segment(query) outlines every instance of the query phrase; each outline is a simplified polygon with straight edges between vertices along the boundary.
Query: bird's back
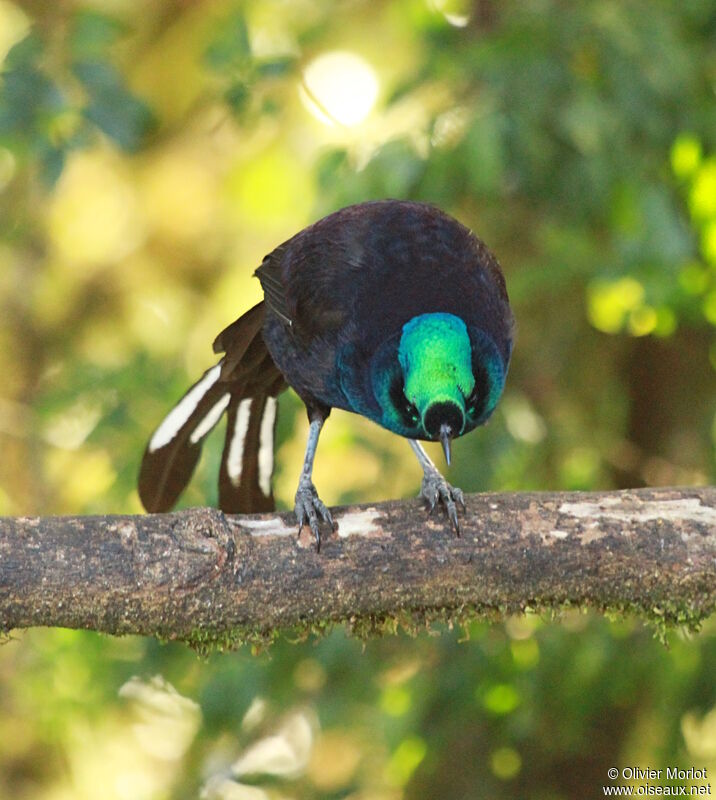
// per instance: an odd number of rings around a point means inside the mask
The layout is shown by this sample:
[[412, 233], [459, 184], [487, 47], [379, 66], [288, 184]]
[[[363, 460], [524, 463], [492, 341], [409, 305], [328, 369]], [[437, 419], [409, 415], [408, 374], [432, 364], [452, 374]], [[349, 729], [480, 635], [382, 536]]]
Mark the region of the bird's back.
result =
[[408, 320], [423, 313], [442, 312], [454, 314], [488, 334], [501, 348], [505, 362], [510, 358], [512, 322], [505, 286], [498, 264], [486, 246], [465, 227], [432, 205], [392, 200], [363, 203], [348, 207], [326, 217], [293, 237], [270, 254], [257, 272], [266, 293], [269, 310], [264, 334], [273, 358], [300, 395], [320, 394], [327, 405], [343, 406], [335, 372], [337, 351], [349, 344], [359, 362], [363, 352], [368, 358], [383, 342], [399, 333]]

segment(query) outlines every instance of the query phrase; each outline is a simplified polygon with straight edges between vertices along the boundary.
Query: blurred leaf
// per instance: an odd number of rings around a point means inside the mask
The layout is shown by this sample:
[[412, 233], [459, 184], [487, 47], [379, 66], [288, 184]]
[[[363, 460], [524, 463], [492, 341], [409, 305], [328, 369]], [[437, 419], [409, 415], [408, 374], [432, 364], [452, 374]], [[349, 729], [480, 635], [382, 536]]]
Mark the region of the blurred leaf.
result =
[[336, 173], [344, 167], [347, 163], [347, 153], [345, 149], [337, 148], [324, 152], [319, 158], [316, 164], [316, 174], [319, 187], [325, 187], [331, 184], [336, 178]]
[[248, 29], [243, 11], [237, 10], [222, 23], [217, 34], [204, 53], [204, 61], [210, 68], [220, 71], [233, 67], [241, 66], [251, 58], [251, 50]]
[[41, 155], [40, 162], [41, 176], [45, 185], [49, 188], [53, 187], [61, 175], [65, 162], [66, 156], [64, 150], [56, 147], [50, 147]]
[[410, 74], [402, 78], [391, 90], [386, 99], [386, 104], [391, 105], [396, 103], [409, 95], [431, 78], [432, 74], [429, 63], [424, 63], [419, 71]]
[[[13, 47], [8, 56], [0, 87], [0, 135], [23, 136], [22, 146], [35, 150], [43, 180], [47, 186], [53, 186], [63, 169], [66, 149], [85, 146], [89, 140], [86, 126], [76, 124], [77, 112], [73, 111], [69, 116], [63, 92], [36, 64], [44, 51], [44, 43], [34, 32]], [[96, 51], [113, 42], [123, 29], [120, 24], [103, 15], [84, 11], [75, 20], [71, 44], [71, 51], [87, 57], [74, 61], [70, 66], [72, 72], [89, 94], [89, 101], [82, 114], [127, 151], [137, 150], [153, 123], [153, 117], [148, 106], [125, 89], [122, 77], [113, 65], [99, 58]], [[69, 128], [65, 122], [66, 116], [71, 122]]]
[[22, 65], [3, 74], [0, 86], [0, 134], [16, 132], [31, 135], [43, 124], [43, 117], [56, 113], [63, 107], [63, 97], [57, 86], [40, 71], [29, 65]]
[[671, 148], [670, 157], [672, 169], [674, 173], [678, 178], [683, 179], [691, 177], [695, 172], [699, 166], [702, 155], [702, 144], [694, 135], [683, 133], [676, 138]]
[[261, 113], [266, 116], [274, 116], [281, 112], [282, 107], [278, 101], [270, 97], [266, 97], [262, 100], [261, 107]]
[[26, 66], [33, 64], [40, 59], [44, 50], [44, 44], [40, 36], [34, 30], [18, 42], [10, 49], [5, 58], [3, 65], [5, 70], [11, 70]]
[[238, 81], [231, 84], [224, 94], [224, 99], [233, 113], [239, 115], [246, 109], [251, 98], [251, 93], [247, 85], [242, 82]]
[[138, 150], [144, 139], [154, 126], [155, 122], [152, 112], [146, 104], [121, 88], [105, 92], [91, 101], [84, 110], [84, 115], [123, 149], [130, 152]]
[[98, 11], [86, 9], [77, 12], [72, 21], [69, 39], [70, 49], [75, 58], [84, 58], [100, 55], [126, 33], [127, 29], [126, 25], [120, 21]]
[[409, 196], [417, 184], [425, 169], [424, 164], [408, 141], [401, 139], [391, 141], [381, 147], [371, 159], [365, 168], [365, 176], [371, 187], [371, 197], [392, 197], [396, 198]]
[[279, 78], [288, 75], [295, 67], [297, 63], [297, 59], [293, 56], [286, 56], [267, 60], [257, 61], [255, 65], [256, 71], [259, 77], [266, 78]]
[[122, 85], [122, 79], [114, 66], [108, 62], [94, 59], [74, 62], [71, 66], [73, 72], [77, 78], [91, 94], [118, 90]]
[[470, 186], [478, 194], [490, 194], [498, 192], [503, 182], [505, 157], [502, 138], [502, 121], [497, 114], [490, 113], [485, 115], [479, 115], [475, 118], [464, 139], [462, 147], [465, 154], [464, 165], [467, 173]]
[[89, 93], [91, 99], [83, 112], [86, 117], [127, 151], [134, 151], [140, 146], [144, 138], [154, 125], [154, 117], [148, 106], [124, 88], [122, 77], [111, 64], [96, 60], [74, 62], [72, 66], [73, 72]]

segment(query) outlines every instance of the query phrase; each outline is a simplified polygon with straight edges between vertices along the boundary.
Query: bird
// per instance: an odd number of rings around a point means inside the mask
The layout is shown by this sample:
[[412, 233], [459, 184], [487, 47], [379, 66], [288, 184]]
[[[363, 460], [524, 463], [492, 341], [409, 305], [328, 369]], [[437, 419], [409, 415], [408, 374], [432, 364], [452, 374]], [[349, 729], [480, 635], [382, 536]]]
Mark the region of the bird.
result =
[[423, 448], [421, 441], [440, 441], [449, 466], [452, 440], [487, 422], [502, 394], [513, 348], [514, 321], [500, 264], [484, 243], [465, 226], [433, 204], [398, 200], [377, 200], [350, 205], [315, 222], [271, 251], [256, 270], [265, 298], [222, 331], [213, 342], [214, 353], [223, 354], [182, 397], [155, 430], [146, 446], [137, 483], [141, 501], [149, 513], [170, 510], [187, 484], [198, 461], [203, 441], [225, 413], [228, 421], [219, 474], [219, 507], [226, 513], [264, 513], [275, 509], [271, 481], [274, 463], [274, 440], [278, 395], [290, 385], [304, 404], [310, 426], [294, 507], [299, 533], [307, 524], [320, 551], [322, 527], [336, 528], [330, 509], [321, 501], [311, 476], [321, 429], [334, 407], [364, 416], [393, 433], [408, 439], [423, 471], [420, 493], [431, 512], [441, 505], [458, 537], [461, 531], [457, 506], [465, 507], [463, 491], [447, 482]]

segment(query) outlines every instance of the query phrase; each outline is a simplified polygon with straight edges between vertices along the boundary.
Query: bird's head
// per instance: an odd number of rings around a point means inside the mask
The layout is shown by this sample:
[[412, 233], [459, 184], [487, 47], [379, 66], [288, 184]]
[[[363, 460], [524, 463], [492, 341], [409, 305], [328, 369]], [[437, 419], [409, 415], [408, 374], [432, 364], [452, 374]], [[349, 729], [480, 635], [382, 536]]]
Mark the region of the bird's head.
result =
[[468, 409], [473, 398], [476, 382], [473, 372], [473, 359], [471, 343], [465, 323], [459, 317], [446, 313], [430, 313], [414, 317], [404, 325], [398, 351], [398, 356], [403, 378], [403, 394], [413, 413], [421, 438], [441, 441], [448, 464], [450, 463], [450, 441], [473, 427], [468, 418]]
[[[414, 439], [441, 441], [449, 462], [451, 440], [472, 430], [486, 421], [494, 411], [503, 388], [510, 355], [498, 347], [488, 332], [475, 326], [468, 328], [462, 319], [450, 313], [436, 312], [415, 316], [403, 325], [398, 335], [388, 339], [371, 354], [363, 356], [370, 364], [367, 376], [361, 364], [366, 364], [347, 349], [339, 358], [342, 391], [351, 401], [350, 408], [372, 419], [397, 434]], [[374, 399], [380, 410], [376, 415], [375, 406], [364, 400], [365, 380], [368, 375]]]

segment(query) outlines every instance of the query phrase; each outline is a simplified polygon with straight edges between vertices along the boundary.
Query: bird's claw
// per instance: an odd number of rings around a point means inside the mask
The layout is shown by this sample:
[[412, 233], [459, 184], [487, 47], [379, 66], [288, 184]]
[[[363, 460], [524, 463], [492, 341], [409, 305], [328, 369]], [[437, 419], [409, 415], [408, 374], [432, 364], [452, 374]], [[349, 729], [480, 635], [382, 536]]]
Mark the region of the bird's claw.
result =
[[320, 521], [328, 523], [331, 527], [331, 531], [335, 529], [335, 524], [329, 510], [319, 497], [316, 488], [310, 480], [305, 481], [301, 480], [295, 496], [295, 513], [298, 523], [298, 535], [299, 537], [304, 525], [308, 524], [315, 538], [317, 552], [320, 552], [321, 540], [319, 527]]
[[426, 472], [422, 481], [421, 496], [427, 501], [430, 513], [432, 513], [439, 501], [445, 508], [449, 519], [457, 535], [461, 536], [461, 529], [457, 513], [457, 503], [461, 505], [464, 511], [466, 507], [462, 490], [449, 484], [436, 469], [435, 472]]

